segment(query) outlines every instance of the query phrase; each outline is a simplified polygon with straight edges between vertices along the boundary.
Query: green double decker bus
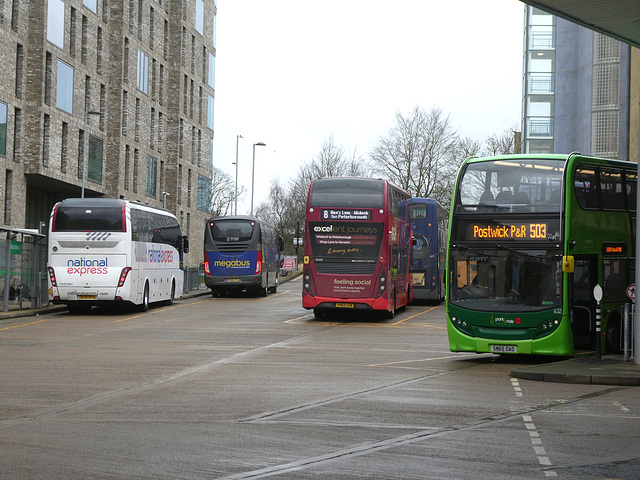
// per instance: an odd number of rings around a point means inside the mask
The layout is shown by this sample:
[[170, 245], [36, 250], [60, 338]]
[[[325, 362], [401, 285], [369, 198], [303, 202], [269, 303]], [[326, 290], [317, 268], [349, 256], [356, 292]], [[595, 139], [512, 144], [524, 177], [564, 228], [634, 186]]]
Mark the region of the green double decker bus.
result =
[[[452, 199], [447, 257], [447, 325], [450, 350], [460, 352], [549, 355], [569, 356], [601, 347], [602, 353], [619, 351], [622, 333], [622, 310], [635, 279], [635, 242], [637, 175], [637, 163], [608, 160], [579, 155], [534, 155], [530, 154], [468, 159], [461, 167]], [[596, 322], [596, 302], [593, 292], [597, 284], [602, 288], [600, 334]]]

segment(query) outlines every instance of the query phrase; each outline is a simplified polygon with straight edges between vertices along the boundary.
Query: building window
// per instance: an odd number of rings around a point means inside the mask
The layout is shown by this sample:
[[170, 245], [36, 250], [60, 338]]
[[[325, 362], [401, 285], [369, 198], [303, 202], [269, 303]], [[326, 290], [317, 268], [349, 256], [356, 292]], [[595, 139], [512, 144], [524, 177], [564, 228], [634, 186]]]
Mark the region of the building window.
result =
[[58, 61], [57, 72], [56, 107], [69, 113], [73, 113], [73, 102], [74, 80], [74, 69], [62, 61]]
[[6, 156], [7, 134], [7, 104], [0, 102], [0, 155]]
[[129, 81], [129, 59], [130, 51], [129, 38], [125, 38], [124, 42], [123, 69], [123, 81], [128, 84]]
[[157, 176], [157, 159], [151, 156], [147, 156], [146, 182], [146, 194], [154, 197], [156, 196]]
[[83, 2], [84, 6], [88, 8], [90, 10], [95, 13], [97, 13], [97, 0], [83, 0]]
[[133, 166], [133, 192], [136, 193], [138, 192], [138, 182], [139, 160], [139, 151], [138, 149], [134, 149], [134, 154], [133, 159], [134, 157]]
[[61, 173], [66, 173], [67, 169], [68, 159], [68, 123], [64, 122], [62, 124], [61, 154], [61, 158], [60, 169]]
[[5, 187], [4, 210], [4, 225], [10, 225], [11, 223], [12, 190], [12, 182], [13, 172], [10, 170], [6, 170], [5, 181]]
[[211, 88], [215, 88], [215, 56], [211, 53], [209, 53], [209, 63], [208, 80], [208, 84]]
[[51, 120], [49, 115], [45, 114], [44, 116], [43, 129], [43, 134], [42, 157], [42, 164], [45, 168], [49, 166], [50, 149]]
[[196, 8], [195, 27], [197, 32], [203, 35], [204, 29], [204, 0], [196, 0]]
[[81, 22], [81, 61], [83, 65], [87, 65], [88, 41], [88, 21], [87, 17], [83, 15]]
[[22, 120], [21, 109], [15, 107], [14, 114], [14, 118], [13, 141], [13, 162], [20, 162], [21, 158], [21, 148]]
[[192, 170], [188, 168], [187, 188], [187, 208], [191, 208], [192, 185]]
[[197, 207], [200, 211], [201, 210], [209, 212], [211, 208], [211, 180], [201, 175], [198, 175]]
[[141, 50], [138, 51], [137, 74], [137, 86], [139, 90], [146, 94], [148, 93], [149, 69], [149, 58], [145, 52]]
[[99, 138], [89, 135], [87, 145], [87, 177], [88, 179], [98, 183], [102, 183], [103, 150], [103, 141]]
[[103, 59], [102, 55], [103, 49], [103, 32], [102, 28], [98, 27], [97, 34], [97, 47], [96, 70], [98, 74], [102, 74], [102, 69]]
[[47, 23], [47, 41], [64, 50], [65, 15], [65, 4], [60, 0], [48, 0]]
[[130, 166], [131, 160], [131, 153], [130, 146], [126, 144], [125, 149], [125, 154], [124, 177], [124, 188], [125, 190], [129, 190], [130, 168], [132, 167]]
[[141, 107], [141, 103], [139, 98], [136, 98], [135, 107], [135, 132], [134, 137], [136, 142], [140, 142], [140, 123]]
[[24, 61], [24, 49], [22, 45], [18, 43], [16, 51], [16, 72], [15, 81], [16, 79], [15, 88], [15, 94], [18, 99], [22, 98], [23, 73]]
[[207, 121], [207, 125], [209, 129], [213, 130], [214, 128], [214, 97], [210, 95], [208, 95], [208, 100]]
[[122, 118], [122, 135], [125, 136], [127, 135], [128, 125], [128, 116], [129, 118], [128, 109], [128, 103], [129, 105], [128, 93], [127, 91], [123, 91], [123, 95]]
[[75, 58], [76, 54], [76, 47], [77, 25], [77, 14], [75, 8], [71, 7], [70, 17], [69, 40], [70, 49], [69, 50], [70, 56]]
[[156, 126], [155, 124], [156, 120], [156, 116], [155, 107], [154, 109], [152, 106], [149, 120], [150, 122], [150, 149], [155, 149], [155, 140]]

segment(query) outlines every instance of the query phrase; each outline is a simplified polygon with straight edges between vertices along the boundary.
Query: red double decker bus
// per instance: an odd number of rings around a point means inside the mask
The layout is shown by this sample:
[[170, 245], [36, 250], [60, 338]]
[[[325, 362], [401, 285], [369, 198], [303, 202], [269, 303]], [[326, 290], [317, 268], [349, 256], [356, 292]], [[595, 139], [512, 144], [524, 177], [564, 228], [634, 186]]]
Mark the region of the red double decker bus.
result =
[[385, 312], [388, 319], [394, 317], [396, 309], [405, 307], [413, 299], [412, 282], [409, 270], [411, 242], [411, 223], [408, 217], [406, 202], [410, 194], [382, 179], [351, 177], [328, 177], [314, 180], [310, 186], [306, 214], [303, 287], [302, 303], [304, 308], [313, 309], [315, 317], [321, 317], [331, 310], [372, 310]]

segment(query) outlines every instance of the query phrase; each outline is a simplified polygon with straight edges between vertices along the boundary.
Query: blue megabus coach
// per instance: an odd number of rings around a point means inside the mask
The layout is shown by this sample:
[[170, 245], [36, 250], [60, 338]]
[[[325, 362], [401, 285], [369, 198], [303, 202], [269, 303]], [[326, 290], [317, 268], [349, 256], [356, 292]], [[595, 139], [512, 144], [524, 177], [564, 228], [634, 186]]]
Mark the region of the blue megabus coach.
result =
[[213, 296], [227, 295], [235, 293], [245, 292], [266, 296], [268, 292], [276, 293], [279, 282], [279, 262], [280, 254], [284, 249], [284, 242], [281, 236], [276, 233], [274, 229], [263, 221], [253, 216], [225, 216], [211, 218], [206, 221], [204, 235], [204, 255], [205, 285], [210, 288]]

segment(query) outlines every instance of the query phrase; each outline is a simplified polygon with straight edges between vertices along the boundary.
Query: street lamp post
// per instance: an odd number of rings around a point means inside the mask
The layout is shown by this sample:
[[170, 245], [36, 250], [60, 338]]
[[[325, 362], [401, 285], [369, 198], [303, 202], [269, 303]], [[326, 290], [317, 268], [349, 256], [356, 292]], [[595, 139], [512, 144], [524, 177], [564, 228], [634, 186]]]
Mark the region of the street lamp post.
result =
[[253, 157], [252, 174], [252, 178], [251, 199], [251, 208], [250, 213], [253, 217], [254, 190], [254, 185], [255, 163], [255, 147], [258, 146], [266, 146], [266, 144], [262, 142], [258, 142], [253, 144]]
[[90, 110], [92, 111], [85, 111], [84, 118], [84, 128], [83, 149], [83, 153], [82, 176], [81, 198], [84, 198], [85, 187], [86, 157], [86, 149], [88, 132], [87, 131], [87, 125], [88, 115], [101, 115], [101, 111]]
[[237, 211], [238, 191], [238, 147], [239, 139], [241, 138], [245, 138], [241, 135], [237, 135], [236, 149], [235, 170], [235, 197], [234, 195], [235, 201], [235, 215], [239, 214], [238, 213]]

